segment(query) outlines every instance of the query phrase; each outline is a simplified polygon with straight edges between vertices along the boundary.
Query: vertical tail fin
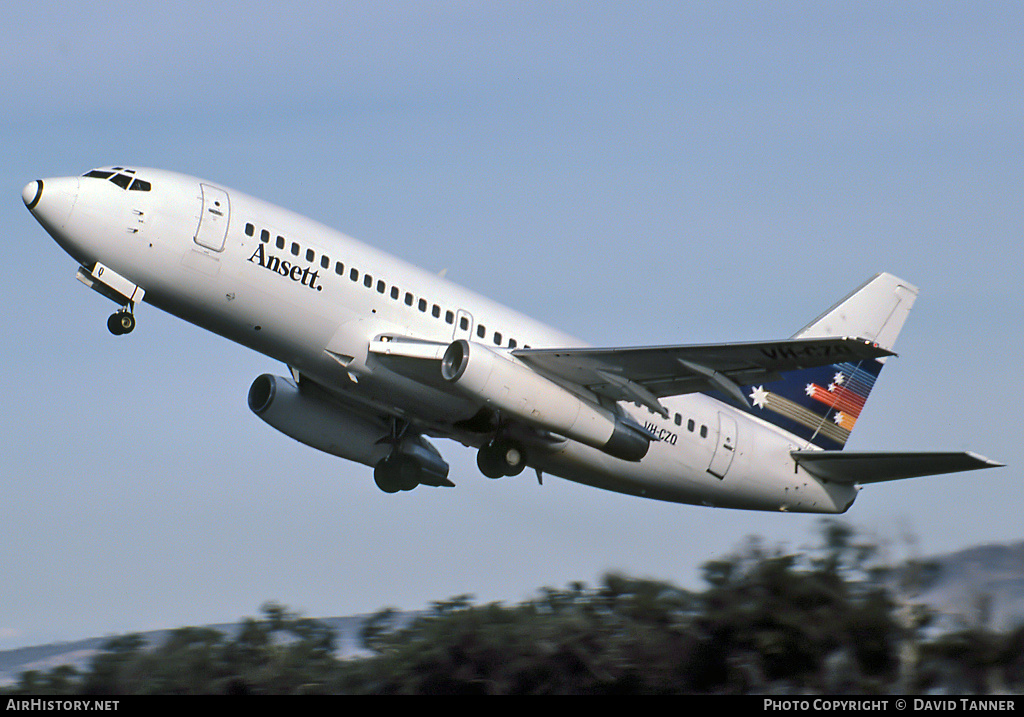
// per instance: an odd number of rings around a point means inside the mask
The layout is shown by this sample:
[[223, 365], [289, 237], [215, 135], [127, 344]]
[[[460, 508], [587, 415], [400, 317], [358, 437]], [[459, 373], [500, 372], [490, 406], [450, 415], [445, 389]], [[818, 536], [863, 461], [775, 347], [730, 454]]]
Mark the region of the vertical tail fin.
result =
[[[812, 445], [832, 450], [843, 448], [881, 370], [884, 359], [870, 359], [784, 373], [780, 380], [761, 386], [747, 387], [760, 395], [752, 410], [756, 415], [789, 431]], [[919, 291], [916, 287], [890, 274], [880, 272], [797, 333], [793, 338], [813, 338], [831, 336], [844, 336], [868, 339], [891, 351]]]
[[811, 338], [831, 336], [845, 336], [869, 339], [886, 349], [891, 350], [917, 296], [918, 288], [888, 273], [880, 273], [869, 280], [796, 334], [793, 338]]

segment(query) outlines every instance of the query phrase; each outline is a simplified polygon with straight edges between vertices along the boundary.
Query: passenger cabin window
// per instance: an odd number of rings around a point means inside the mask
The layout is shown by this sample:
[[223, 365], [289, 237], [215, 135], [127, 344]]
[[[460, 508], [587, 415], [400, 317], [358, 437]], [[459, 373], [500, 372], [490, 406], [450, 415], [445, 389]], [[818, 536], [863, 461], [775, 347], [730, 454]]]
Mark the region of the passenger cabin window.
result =
[[438, 305], [434, 304], [432, 308], [432, 316], [436, 318], [440, 317], [440, 308]]
[[298, 256], [300, 252], [300, 247], [298, 243], [292, 242], [290, 251], [293, 256]]
[[277, 236], [276, 241], [276, 247], [279, 249], [284, 249], [285, 245], [285, 241], [284, 237], [280, 236]]
[[321, 268], [325, 269], [329, 268], [330, 264], [330, 259], [326, 255], [322, 255], [320, 264]]
[[246, 223], [245, 228], [245, 234], [250, 237], [254, 236], [255, 232], [255, 226], [251, 223]]
[[411, 307], [414, 302], [414, 296], [408, 291], [405, 295], [404, 300], [405, 304]]
[[310, 249], [307, 249], [306, 254], [306, 261], [309, 262], [313, 262], [315, 259], [315, 254], [314, 250]]
[[478, 337], [483, 338], [486, 336], [486, 330], [484, 325], [478, 323], [477, 332]]
[[336, 262], [335, 266], [335, 270], [336, 274], [341, 275], [345, 274], [344, 273], [344, 267], [343, 263], [339, 261], [340, 262]]

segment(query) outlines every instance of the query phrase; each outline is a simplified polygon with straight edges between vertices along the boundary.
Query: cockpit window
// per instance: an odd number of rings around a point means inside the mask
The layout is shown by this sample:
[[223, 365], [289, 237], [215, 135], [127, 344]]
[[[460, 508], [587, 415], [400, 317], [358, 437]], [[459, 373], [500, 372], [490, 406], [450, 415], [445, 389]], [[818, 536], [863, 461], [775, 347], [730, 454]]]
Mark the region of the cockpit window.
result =
[[110, 181], [117, 185], [123, 189], [127, 189], [131, 181], [131, 177], [127, 175], [123, 174], [116, 174], [110, 178]]
[[119, 167], [114, 167], [110, 169], [95, 169], [88, 172], [83, 176], [93, 178], [106, 179], [123, 189], [134, 191], [151, 191], [152, 187], [150, 182], [140, 179], [134, 177], [136, 170]]

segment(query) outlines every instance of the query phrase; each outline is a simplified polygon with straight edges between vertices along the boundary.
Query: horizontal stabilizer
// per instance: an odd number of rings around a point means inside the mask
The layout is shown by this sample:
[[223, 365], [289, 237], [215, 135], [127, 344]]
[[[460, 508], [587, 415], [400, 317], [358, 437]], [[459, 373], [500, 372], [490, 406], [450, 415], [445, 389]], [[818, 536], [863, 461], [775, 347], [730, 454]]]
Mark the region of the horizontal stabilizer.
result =
[[858, 452], [836, 451], [807, 451], [800, 450], [790, 452], [796, 462], [815, 477], [840, 483], [853, 484], [864, 484], [995, 467], [1004, 465], [971, 452]]

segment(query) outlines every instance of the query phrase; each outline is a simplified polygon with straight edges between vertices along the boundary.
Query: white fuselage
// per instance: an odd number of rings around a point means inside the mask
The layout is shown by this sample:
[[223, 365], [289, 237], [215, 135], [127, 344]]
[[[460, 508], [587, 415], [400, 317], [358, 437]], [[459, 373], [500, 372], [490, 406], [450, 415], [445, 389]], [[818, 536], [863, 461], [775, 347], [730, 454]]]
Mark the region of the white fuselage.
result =
[[[573, 347], [583, 342], [304, 217], [237, 192], [192, 177], [156, 170], [138, 170], [152, 186], [149, 191], [128, 191], [104, 179], [88, 177], [44, 179], [37, 197], [33, 183], [24, 189], [34, 215], [66, 251], [85, 267], [100, 263], [145, 290], [144, 301], [280, 361], [355, 405], [404, 418], [428, 435], [451, 437], [468, 445], [480, 440], [452, 425], [472, 418], [480, 405], [441, 387], [389, 370], [368, 348], [373, 338], [385, 334], [445, 343], [461, 338], [507, 352], [516, 347]], [[530, 447], [528, 463], [538, 470], [605, 489], [669, 501], [748, 509], [830, 513], [846, 511], [857, 493], [853, 486], [820, 482], [795, 464], [789, 451], [807, 447], [800, 439], [773, 425], [701, 393], [662, 399], [668, 418], [632, 404], [624, 406], [637, 422], [659, 437], [640, 462], [622, 460], [570, 439]], [[208, 212], [216, 201], [219, 213]]]

